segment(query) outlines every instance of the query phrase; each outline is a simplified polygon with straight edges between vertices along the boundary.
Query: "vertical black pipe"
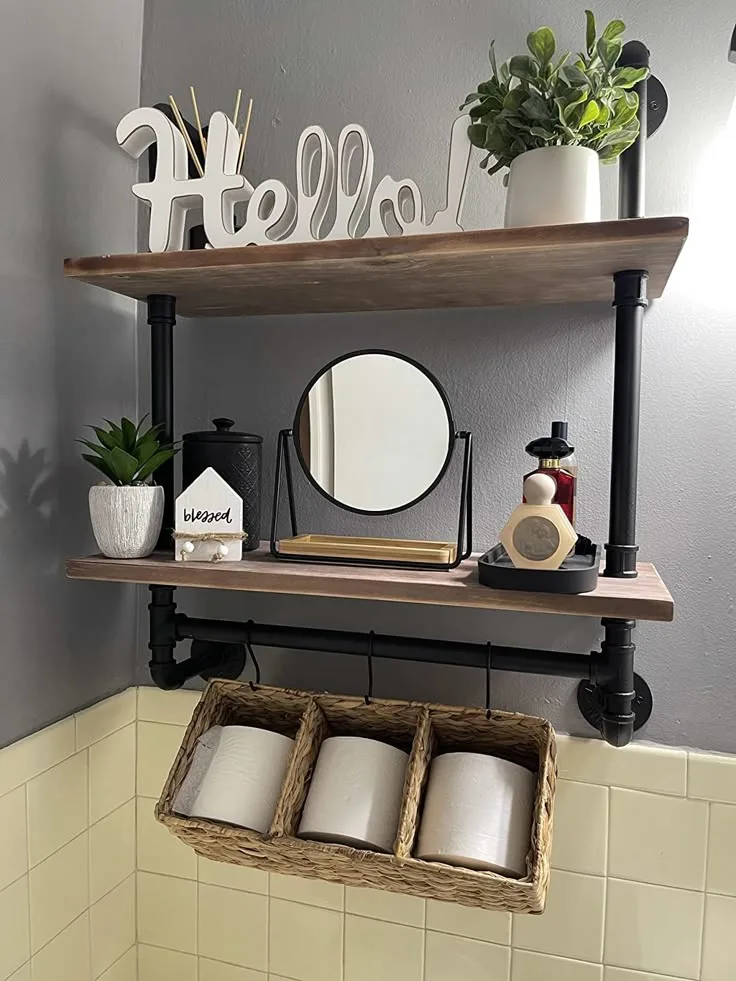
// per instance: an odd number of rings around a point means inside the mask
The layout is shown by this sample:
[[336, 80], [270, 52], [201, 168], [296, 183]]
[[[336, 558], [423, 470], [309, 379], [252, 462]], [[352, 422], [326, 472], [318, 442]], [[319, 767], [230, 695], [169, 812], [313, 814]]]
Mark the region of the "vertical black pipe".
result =
[[[174, 441], [173, 364], [173, 328], [175, 324], [175, 297], [167, 295], [151, 295], [147, 297], [148, 323], [151, 329], [151, 417], [153, 425], [161, 425], [161, 438], [165, 441]], [[162, 549], [172, 548], [171, 536], [174, 526], [174, 463], [171, 459], [156, 472], [156, 480], [164, 488], [165, 498], [163, 525], [158, 547]]]
[[640, 270], [615, 273], [615, 287], [616, 325], [609, 521], [609, 541], [605, 544], [606, 556], [605, 576], [621, 578], [636, 578], [636, 521], [641, 370], [641, 356], [643, 313], [646, 306], [646, 273]]
[[594, 656], [593, 674], [599, 684], [602, 704], [601, 721], [601, 732], [604, 739], [613, 746], [620, 747], [627, 745], [633, 737], [635, 717], [632, 704], [635, 696], [633, 668], [635, 647], [632, 641], [632, 632], [636, 625], [632, 620], [606, 618], [602, 620], [605, 632], [605, 638], [601, 646], [601, 654]]
[[[647, 84], [646, 79], [636, 85], [634, 90], [639, 96], [638, 114], [640, 129], [637, 139], [619, 158], [619, 218], [628, 218], [643, 217], [645, 213], [645, 151], [647, 135], [647, 117], [648, 107]], [[649, 67], [650, 52], [642, 42], [630, 41], [625, 44], [618, 62], [619, 67]]]
[[174, 588], [169, 586], [151, 585], [149, 589], [151, 593], [151, 601], [149, 605], [149, 648], [151, 655], [149, 663], [152, 679], [157, 686], [166, 690], [170, 690], [181, 687], [187, 676], [179, 676], [175, 659], [175, 650], [177, 641], [176, 626], [176, 605], [174, 601]]

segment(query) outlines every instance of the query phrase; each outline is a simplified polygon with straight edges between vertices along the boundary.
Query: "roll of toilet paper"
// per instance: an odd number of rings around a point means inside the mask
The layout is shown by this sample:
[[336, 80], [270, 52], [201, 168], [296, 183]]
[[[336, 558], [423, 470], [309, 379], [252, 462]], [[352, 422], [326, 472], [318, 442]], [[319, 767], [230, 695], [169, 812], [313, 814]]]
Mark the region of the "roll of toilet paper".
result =
[[198, 739], [190, 766], [173, 803], [174, 812], [190, 816], [204, 777], [209, 767], [220, 740], [223, 726], [217, 725], [209, 729]]
[[294, 741], [282, 734], [259, 728], [240, 726], [224, 726], [218, 744], [190, 811], [191, 816], [209, 818], [252, 829], [264, 833], [268, 831], [272, 822], [286, 775]]
[[526, 859], [531, 843], [531, 830], [536, 787], [536, 775], [524, 767], [496, 757], [474, 753], [458, 752], [440, 755], [432, 763], [420, 828], [416, 856], [421, 859], [481, 870], [490, 870], [514, 877], [526, 876]]
[[328, 738], [322, 743], [306, 800], [298, 833], [298, 837], [385, 852], [391, 852], [397, 833], [408, 754], [386, 743], [362, 737], [337, 736]]

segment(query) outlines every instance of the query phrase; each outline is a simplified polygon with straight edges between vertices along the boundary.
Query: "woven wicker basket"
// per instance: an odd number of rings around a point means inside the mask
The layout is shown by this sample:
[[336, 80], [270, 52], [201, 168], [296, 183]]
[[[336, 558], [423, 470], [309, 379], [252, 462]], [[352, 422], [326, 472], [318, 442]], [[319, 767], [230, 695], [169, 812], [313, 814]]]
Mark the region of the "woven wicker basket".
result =
[[[197, 853], [217, 861], [452, 902], [468, 906], [524, 913], [543, 912], [549, 879], [553, 807], [556, 775], [554, 731], [548, 721], [520, 714], [493, 712], [487, 720], [485, 710], [389, 700], [372, 700], [367, 706], [362, 698], [314, 694], [220, 680], [211, 681], [194, 713], [156, 809], [156, 818]], [[533, 769], [538, 776], [531, 842], [525, 878], [514, 879], [490, 872], [468, 870], [412, 858], [430, 762], [434, 753], [461, 750], [492, 753]], [[321, 743], [326, 736], [341, 734], [373, 736], [410, 751], [405, 781], [399, 827], [392, 855], [294, 838]], [[189, 768], [199, 737], [215, 724], [248, 724], [272, 729], [296, 738], [294, 749], [270, 831], [264, 834], [214, 821], [177, 815], [171, 807]]]

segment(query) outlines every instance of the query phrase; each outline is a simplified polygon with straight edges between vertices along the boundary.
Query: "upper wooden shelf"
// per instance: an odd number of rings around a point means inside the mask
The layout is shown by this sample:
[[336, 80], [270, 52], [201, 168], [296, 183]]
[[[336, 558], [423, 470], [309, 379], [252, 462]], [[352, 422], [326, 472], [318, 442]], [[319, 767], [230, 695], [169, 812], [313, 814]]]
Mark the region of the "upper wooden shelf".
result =
[[501, 305], [612, 301], [612, 274], [625, 269], [641, 269], [649, 272], [648, 296], [660, 297], [688, 233], [688, 220], [679, 216], [620, 220], [595, 223], [488, 230], [388, 238], [282, 244], [253, 247], [66, 259], [64, 275], [141, 301], [151, 294], [175, 295], [179, 315], [197, 317], [441, 308], [486, 307]]
[[67, 562], [67, 576], [76, 579], [223, 589], [255, 592], [360, 599], [484, 609], [660, 621], [672, 621], [674, 614], [674, 601], [653, 565], [644, 562], [638, 565], [638, 578], [634, 580], [600, 578], [596, 591], [577, 595], [564, 595], [496, 590], [478, 584], [477, 562], [471, 558], [454, 571], [415, 571], [379, 568], [290, 563], [273, 559], [264, 549], [239, 562], [223, 563], [176, 562], [172, 556], [161, 554], [138, 560], [115, 560], [100, 556], [72, 559]]

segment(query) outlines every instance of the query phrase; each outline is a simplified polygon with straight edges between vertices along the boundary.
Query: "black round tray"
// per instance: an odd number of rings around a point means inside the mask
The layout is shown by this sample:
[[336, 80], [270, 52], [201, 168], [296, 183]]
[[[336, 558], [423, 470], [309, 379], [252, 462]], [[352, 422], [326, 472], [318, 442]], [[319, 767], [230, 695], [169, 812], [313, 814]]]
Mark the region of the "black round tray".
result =
[[478, 559], [480, 585], [499, 589], [566, 594], [578, 594], [593, 591], [597, 585], [601, 555], [601, 548], [586, 538], [579, 537], [574, 554], [566, 558], [558, 570], [519, 569], [515, 567], [503, 546], [499, 543]]

